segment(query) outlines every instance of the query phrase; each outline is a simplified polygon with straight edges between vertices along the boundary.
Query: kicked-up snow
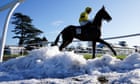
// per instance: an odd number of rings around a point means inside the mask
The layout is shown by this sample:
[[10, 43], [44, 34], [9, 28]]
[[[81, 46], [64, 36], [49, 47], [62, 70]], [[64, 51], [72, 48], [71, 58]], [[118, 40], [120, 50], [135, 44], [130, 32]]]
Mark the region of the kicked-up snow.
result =
[[140, 54], [138, 53], [134, 53], [128, 56], [124, 60], [120, 60], [110, 55], [106, 54], [99, 58], [91, 59], [87, 60], [81, 55], [76, 54], [72, 52], [69, 52], [65, 51], [61, 52], [59, 51], [57, 46], [53, 47], [46, 47], [39, 49], [34, 50], [29, 53], [29, 55], [12, 59], [11, 59], [0, 64], [0, 84], [8, 84], [6, 83], [15, 84], [64, 84], [100, 84], [101, 82], [105, 82], [108, 84], [139, 84], [140, 82]]

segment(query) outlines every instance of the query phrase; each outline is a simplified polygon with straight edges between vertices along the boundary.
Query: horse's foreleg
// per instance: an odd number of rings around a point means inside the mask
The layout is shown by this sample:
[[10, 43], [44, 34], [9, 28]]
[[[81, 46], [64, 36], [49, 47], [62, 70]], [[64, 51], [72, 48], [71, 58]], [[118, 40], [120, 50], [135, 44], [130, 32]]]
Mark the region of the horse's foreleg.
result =
[[110, 44], [101, 39], [100, 39], [97, 41], [108, 46], [116, 57], [117, 54], [116, 52], [110, 45]]
[[92, 50], [93, 50], [92, 54], [92, 58], [95, 58], [96, 48], [96, 42], [93, 41], [92, 44]]

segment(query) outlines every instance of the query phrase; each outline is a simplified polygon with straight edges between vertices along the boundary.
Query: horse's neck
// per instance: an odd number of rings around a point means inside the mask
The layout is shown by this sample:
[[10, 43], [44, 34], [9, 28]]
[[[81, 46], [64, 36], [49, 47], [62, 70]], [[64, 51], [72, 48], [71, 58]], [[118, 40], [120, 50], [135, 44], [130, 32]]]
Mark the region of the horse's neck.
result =
[[94, 19], [92, 24], [97, 27], [100, 28], [101, 28], [102, 24], [102, 21], [101, 17], [97, 16], [94, 18]]
[[101, 28], [101, 21], [96, 21], [93, 25], [99, 28]]

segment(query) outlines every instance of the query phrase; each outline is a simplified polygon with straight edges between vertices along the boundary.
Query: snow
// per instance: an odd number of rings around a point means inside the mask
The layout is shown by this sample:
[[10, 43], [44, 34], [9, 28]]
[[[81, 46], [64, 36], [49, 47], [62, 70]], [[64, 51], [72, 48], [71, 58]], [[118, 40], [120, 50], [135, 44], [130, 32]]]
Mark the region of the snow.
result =
[[120, 60], [108, 54], [104, 54], [102, 57], [88, 60], [84, 59], [82, 55], [76, 54], [73, 52], [64, 51], [62, 52], [59, 51], [57, 46], [53, 47], [46, 47], [39, 49], [34, 50], [29, 53], [29, 55], [16, 58], [0, 63], [0, 84], [99, 84], [101, 83], [100, 79], [105, 79], [107, 83], [108, 84], [139, 84], [140, 82], [140, 54], [138, 53], [133, 53], [123, 60]]

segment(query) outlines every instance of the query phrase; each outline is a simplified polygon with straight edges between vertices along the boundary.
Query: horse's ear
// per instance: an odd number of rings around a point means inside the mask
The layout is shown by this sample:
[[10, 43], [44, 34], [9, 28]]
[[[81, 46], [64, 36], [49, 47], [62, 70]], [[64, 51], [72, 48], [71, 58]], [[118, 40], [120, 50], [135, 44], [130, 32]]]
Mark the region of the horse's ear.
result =
[[104, 5], [103, 4], [102, 9], [105, 9]]

